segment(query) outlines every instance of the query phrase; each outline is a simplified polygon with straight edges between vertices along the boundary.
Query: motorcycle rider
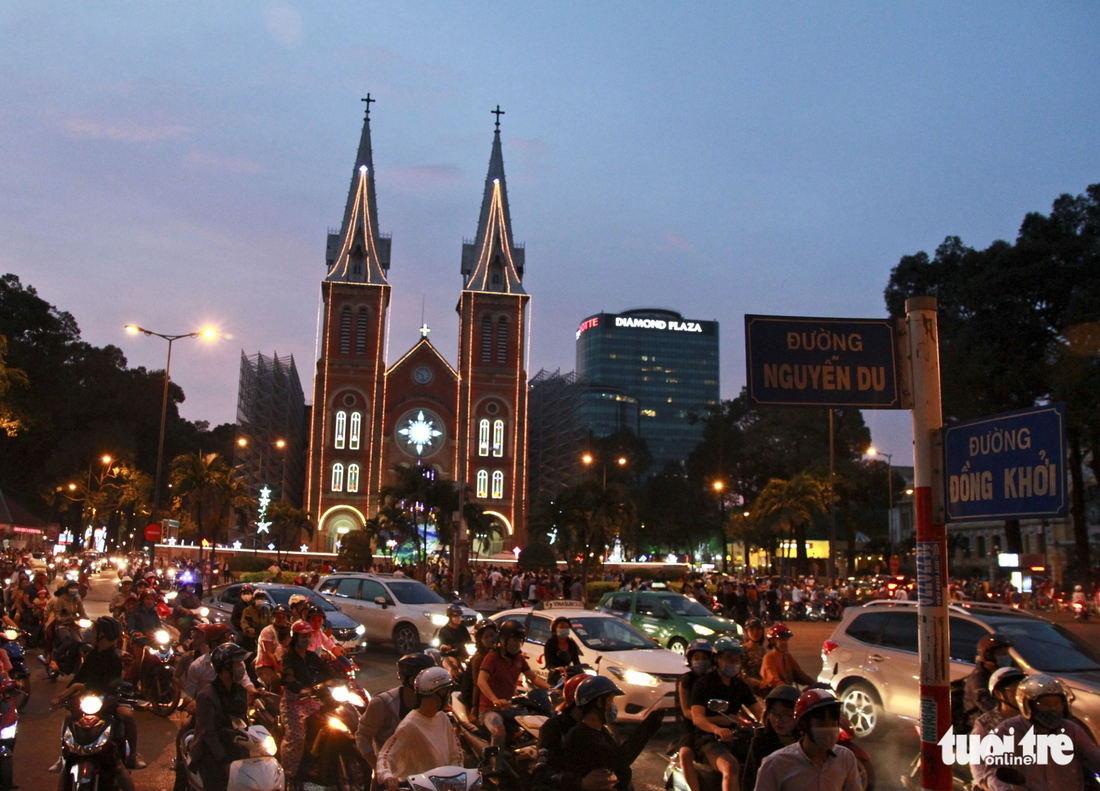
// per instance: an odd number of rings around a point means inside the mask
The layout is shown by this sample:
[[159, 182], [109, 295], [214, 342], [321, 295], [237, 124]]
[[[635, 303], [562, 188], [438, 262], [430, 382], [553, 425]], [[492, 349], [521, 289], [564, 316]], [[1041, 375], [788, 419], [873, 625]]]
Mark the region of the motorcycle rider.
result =
[[438, 633], [439, 649], [443, 657], [443, 666], [457, 681], [462, 671], [463, 661], [466, 657], [466, 646], [472, 639], [467, 628], [463, 623], [463, 609], [457, 604], [451, 603], [446, 609], [448, 623], [441, 627]]
[[123, 576], [120, 581], [118, 591], [111, 599], [109, 605], [109, 610], [112, 616], [118, 618], [124, 611], [125, 602], [133, 588], [133, 579], [129, 576]]
[[679, 744], [679, 759], [684, 779], [690, 791], [700, 791], [698, 773], [695, 767], [695, 755], [694, 748], [696, 733], [691, 710], [691, 690], [697, 680], [707, 674], [713, 668], [713, 648], [709, 641], [696, 639], [686, 647], [685, 654], [690, 669], [681, 675], [677, 682], [677, 693], [683, 730]]
[[481, 665], [487, 655], [496, 647], [499, 634], [498, 627], [495, 621], [485, 619], [475, 625], [474, 638], [476, 649], [468, 664], [467, 671], [462, 681], [461, 688], [461, 699], [467, 710], [471, 714], [470, 719], [474, 719], [479, 708], [480, 692], [478, 688], [478, 681]]
[[333, 657], [337, 657], [343, 655], [343, 650], [324, 629], [325, 619], [324, 612], [315, 606], [310, 606], [305, 613], [305, 619], [313, 630], [311, 639], [310, 650], [322, 656], [327, 653]]
[[[1026, 678], [1026, 674], [1020, 669], [1013, 667], [1011, 668], [1000, 668], [992, 674], [989, 684], [989, 690], [998, 703], [997, 708], [984, 713], [975, 720], [971, 735], [982, 737], [994, 731], [1001, 722], [1018, 714], [1017, 692], [1020, 682]], [[981, 770], [980, 763], [976, 760], [971, 763], [972, 776], [977, 779]]]
[[245, 584], [240, 587], [240, 596], [232, 611], [230, 621], [233, 631], [241, 632], [241, 617], [244, 611], [251, 603], [254, 593], [253, 585]]
[[75, 580], [69, 580], [59, 587], [47, 605], [47, 618], [45, 628], [45, 648], [46, 654], [51, 656], [51, 668], [57, 671], [58, 667], [52, 656], [52, 651], [58, 628], [69, 628], [77, 618], [87, 618], [83, 603], [78, 593], [79, 585]]
[[650, 713], [622, 744], [618, 743], [608, 727], [616, 721], [618, 712], [614, 698], [624, 694], [610, 678], [602, 676], [586, 676], [577, 687], [575, 695], [576, 704], [580, 711], [580, 720], [565, 737], [563, 746], [570, 765], [577, 776], [582, 777], [594, 791], [626, 790], [631, 788], [632, 765], [663, 722], [664, 711], [659, 709]]
[[321, 708], [321, 701], [308, 694], [311, 687], [334, 678], [336, 674], [311, 647], [315, 630], [306, 620], [300, 620], [292, 626], [292, 647], [284, 654], [281, 680], [283, 687], [280, 714], [285, 730], [280, 751], [282, 765], [288, 778], [295, 778], [300, 765], [304, 747], [306, 719]]
[[804, 672], [789, 650], [789, 645], [792, 634], [783, 622], [775, 622], [767, 630], [767, 638], [772, 648], [764, 656], [761, 666], [761, 684], [757, 691], [762, 694], [777, 686], [786, 685], [809, 685], [814, 683], [814, 679]]
[[203, 791], [225, 791], [228, 784], [228, 765], [234, 761], [248, 756], [247, 752], [222, 736], [228, 731], [232, 733], [233, 718], [247, 720], [248, 696], [245, 688], [234, 679], [244, 672], [244, 661], [248, 654], [244, 648], [232, 643], [223, 643], [211, 653], [211, 663], [216, 675], [213, 681], [201, 690], [196, 701], [191, 759], [191, 768], [201, 776]]
[[[122, 660], [117, 647], [121, 634], [121, 628], [116, 620], [108, 616], [101, 616], [93, 624], [94, 649], [88, 653], [66, 690], [53, 699], [51, 706], [59, 707], [71, 699], [86, 693], [103, 696], [115, 695], [122, 680], [123, 672]], [[133, 791], [133, 785], [128, 770], [146, 767], [137, 752], [137, 728], [132, 709], [125, 705], [117, 705], [114, 713], [122, 723], [130, 755], [116, 774], [116, 778], [125, 791]], [[53, 769], [60, 772], [61, 764], [60, 760]], [[63, 786], [65, 778], [61, 779]]]
[[376, 766], [378, 753], [396, 730], [399, 723], [416, 707], [418, 700], [414, 685], [415, 680], [420, 672], [435, 666], [433, 659], [424, 653], [413, 653], [401, 657], [397, 663], [400, 685], [373, 696], [361, 717], [356, 736], [356, 743], [360, 753], [373, 770]]
[[562, 791], [596, 791], [606, 786], [606, 773], [598, 771], [582, 779], [572, 771], [564, 749], [565, 738], [581, 719], [581, 710], [576, 704], [576, 689], [589, 675], [580, 673], [566, 680], [562, 690], [563, 702], [556, 714], [545, 721], [539, 730], [538, 755], [534, 769], [534, 779], [536, 787], [542, 789], [550, 788]]
[[738, 785], [739, 765], [728, 745], [735, 737], [726, 716], [715, 715], [708, 711], [708, 701], [715, 699], [727, 701], [729, 705], [728, 717], [733, 718], [743, 705], [759, 718], [762, 713], [763, 707], [749, 686], [740, 677], [743, 650], [737, 640], [723, 636], [713, 644], [718, 665], [693, 685], [691, 696], [692, 719], [697, 732], [694, 748], [695, 754], [705, 757], [709, 765], [722, 773], [722, 791], [733, 791]]
[[250, 651], [255, 651], [258, 637], [260, 632], [271, 623], [272, 617], [271, 603], [267, 593], [262, 589], [255, 592], [249, 605], [242, 612], [240, 618], [240, 628], [243, 638], [241, 644]]
[[[512, 706], [511, 699], [516, 693], [519, 676], [524, 674], [530, 685], [544, 691], [549, 690], [549, 684], [532, 670], [522, 652], [522, 646], [527, 635], [521, 623], [511, 618], [501, 624], [499, 632], [499, 646], [485, 657], [478, 672], [477, 686], [480, 693], [478, 714], [482, 723], [491, 734], [493, 743], [503, 748], [506, 743], [507, 730], [506, 721], [511, 722], [520, 711]], [[548, 696], [544, 693], [541, 698], [531, 695], [532, 699], [539, 700], [549, 712]]]
[[834, 749], [839, 741], [841, 705], [830, 690], [810, 689], [801, 694], [794, 708], [794, 728], [799, 740], [774, 752], [762, 760], [754, 791], [801, 791], [807, 787], [824, 791], [861, 791], [856, 756], [848, 749]]
[[741, 791], [753, 791], [761, 763], [770, 754], [794, 743], [797, 739], [795, 732], [794, 710], [801, 693], [797, 687], [784, 685], [771, 690], [765, 701], [764, 729], [757, 732], [752, 741], [746, 759], [741, 781]]
[[462, 750], [454, 730], [444, 710], [449, 704], [454, 682], [449, 672], [440, 666], [421, 670], [413, 682], [418, 705], [398, 725], [393, 735], [384, 744], [377, 757], [376, 770], [379, 782], [388, 791], [397, 791], [400, 778], [422, 773], [440, 766], [461, 766], [463, 759]]
[[765, 643], [765, 628], [763, 622], [758, 618], [753, 617], [746, 621], [744, 628], [745, 636], [742, 645], [744, 651], [743, 666], [743, 679], [756, 691], [761, 685], [761, 668], [763, 659], [767, 650]]
[[545, 667], [549, 670], [548, 681], [551, 685], [556, 685], [565, 674], [570, 667], [577, 667], [581, 665], [578, 645], [569, 635], [571, 628], [570, 619], [564, 616], [559, 616], [552, 621], [551, 628], [551, 637], [547, 640], [544, 650], [544, 657]]
[[282, 666], [282, 658], [290, 646], [291, 632], [288, 609], [281, 604], [274, 608], [271, 622], [260, 631], [257, 641], [257, 653], [255, 661], [255, 669], [257, 677], [269, 691], [278, 693]]
[[1033, 728], [1036, 734], [1063, 734], [1069, 737], [1073, 748], [1071, 760], [1065, 766], [1048, 759], [1044, 766], [1037, 761], [1028, 764], [1021, 761], [1012, 765], [1022, 776], [1022, 783], [1014, 784], [998, 779], [995, 765], [980, 765], [974, 781], [991, 791], [1013, 791], [1020, 786], [1030, 789], [1057, 789], [1061, 791], [1082, 791], [1085, 787], [1083, 770], [1091, 773], [1100, 771], [1100, 750], [1083, 727], [1070, 717], [1070, 709], [1066, 689], [1058, 679], [1046, 674], [1035, 674], [1020, 682], [1017, 691], [1017, 701], [1020, 713], [1003, 720], [992, 732], [999, 736], [1014, 732], [1016, 755], [1022, 757], [1023, 742], [1028, 731]]
[[1008, 649], [1012, 646], [1012, 640], [1003, 634], [993, 633], [981, 638], [977, 644], [977, 653], [974, 669], [966, 680], [964, 696], [964, 710], [971, 719], [997, 708], [998, 703], [989, 690], [989, 683], [992, 675], [998, 668], [1015, 666]]

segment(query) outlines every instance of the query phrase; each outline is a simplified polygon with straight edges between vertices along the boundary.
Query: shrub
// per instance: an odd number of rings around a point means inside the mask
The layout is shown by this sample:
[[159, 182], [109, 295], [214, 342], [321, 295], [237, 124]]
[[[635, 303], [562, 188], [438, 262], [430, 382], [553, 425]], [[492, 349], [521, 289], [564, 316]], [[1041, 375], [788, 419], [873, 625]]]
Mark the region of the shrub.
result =
[[263, 571], [249, 572], [242, 574], [239, 581], [245, 583], [252, 583], [265, 582], [285, 584], [293, 584], [295, 578], [301, 572], [294, 572], [282, 571], [278, 575], [267, 570]]
[[556, 554], [550, 545], [540, 542], [530, 542], [521, 552], [518, 559], [518, 567], [523, 570], [535, 570], [547, 568], [555, 568], [557, 560]]
[[271, 565], [274, 559], [266, 557], [252, 554], [241, 554], [237, 555], [231, 555], [228, 559], [228, 563], [230, 570], [239, 574], [250, 572], [257, 572], [266, 571]]
[[620, 586], [618, 582], [590, 581], [587, 585], [587, 600], [589, 604], [598, 603], [601, 598], [607, 593], [617, 591]]

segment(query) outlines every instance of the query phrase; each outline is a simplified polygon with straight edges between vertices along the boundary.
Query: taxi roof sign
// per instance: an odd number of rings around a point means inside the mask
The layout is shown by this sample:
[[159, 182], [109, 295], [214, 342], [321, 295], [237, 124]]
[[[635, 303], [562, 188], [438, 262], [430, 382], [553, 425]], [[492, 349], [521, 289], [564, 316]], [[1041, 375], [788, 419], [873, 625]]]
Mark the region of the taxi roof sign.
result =
[[576, 600], [566, 600], [544, 600], [537, 603], [533, 608], [535, 610], [567, 609], [584, 609], [584, 604]]

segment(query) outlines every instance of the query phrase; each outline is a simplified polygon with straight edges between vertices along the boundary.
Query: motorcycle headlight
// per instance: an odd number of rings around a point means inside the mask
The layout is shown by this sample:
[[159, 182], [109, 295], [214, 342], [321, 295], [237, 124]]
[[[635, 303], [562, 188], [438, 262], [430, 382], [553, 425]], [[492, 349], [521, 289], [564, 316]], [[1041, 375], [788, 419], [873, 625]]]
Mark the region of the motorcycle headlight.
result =
[[165, 595], [166, 601], [171, 601], [178, 597], [178, 591], [171, 591]]
[[476, 651], [476, 645], [473, 643], [467, 643], [466, 646], [466, 651], [467, 655], [471, 657], [475, 655]]
[[4, 631], [4, 636], [7, 640], [12, 641], [16, 640], [18, 637], [18, 631], [13, 629], [9, 629]]
[[264, 754], [271, 756], [277, 755], [277, 744], [272, 736], [268, 735], [263, 740], [260, 748]]
[[336, 716], [330, 716], [328, 719], [328, 726], [336, 730], [346, 733], [350, 733], [348, 726]]
[[157, 643], [163, 646], [167, 644], [170, 639], [170, 635], [168, 631], [163, 629], [157, 630], [154, 634], [154, 638]]
[[350, 693], [348, 686], [337, 686], [332, 688], [331, 693], [333, 699], [338, 702], [343, 703], [348, 701]]
[[80, 704], [80, 708], [83, 713], [87, 715], [93, 715], [98, 713], [102, 708], [104, 702], [102, 697], [93, 695], [88, 695], [81, 698]]
[[366, 707], [366, 702], [357, 692], [349, 692], [348, 699], [349, 703], [358, 708]]
[[8, 740], [16, 738], [17, 723], [14, 723], [0, 730], [0, 740]]
[[437, 791], [465, 791], [467, 783], [467, 772], [462, 772], [460, 774], [448, 777], [436, 777], [434, 776], [430, 778], [433, 785]]
[[206, 618], [209, 614], [209, 609], [206, 607], [202, 607], [198, 610], [200, 617]]
[[714, 630], [700, 624], [692, 623], [691, 625], [696, 634], [703, 636], [708, 636], [714, 634]]
[[449, 622], [449, 618], [445, 614], [433, 613], [425, 613], [425, 614], [433, 625], [437, 627], [441, 627], [445, 625]]
[[92, 622], [87, 619], [79, 619], [75, 622], [78, 627], [82, 629], [87, 629], [92, 626]]

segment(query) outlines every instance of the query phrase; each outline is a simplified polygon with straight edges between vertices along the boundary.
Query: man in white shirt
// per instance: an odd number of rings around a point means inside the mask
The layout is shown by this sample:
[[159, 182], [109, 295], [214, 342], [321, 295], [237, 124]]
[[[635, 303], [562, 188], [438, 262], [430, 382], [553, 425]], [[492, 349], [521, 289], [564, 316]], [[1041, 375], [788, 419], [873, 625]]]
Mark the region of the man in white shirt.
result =
[[801, 695], [795, 706], [795, 732], [800, 734], [799, 741], [775, 751], [763, 760], [757, 778], [755, 791], [804, 791], [811, 788], [820, 791], [861, 791], [856, 758], [850, 750], [837, 747], [839, 736], [840, 703], [830, 691], [812, 688]]
[[387, 791], [397, 791], [400, 780], [411, 775], [420, 774], [442, 766], [461, 766], [463, 758], [461, 747], [450, 721], [443, 710], [449, 703], [454, 681], [447, 671], [438, 666], [420, 671], [413, 685], [419, 701], [418, 708], [410, 713], [401, 721], [393, 735], [384, 745], [377, 758], [376, 771], [378, 780]]

